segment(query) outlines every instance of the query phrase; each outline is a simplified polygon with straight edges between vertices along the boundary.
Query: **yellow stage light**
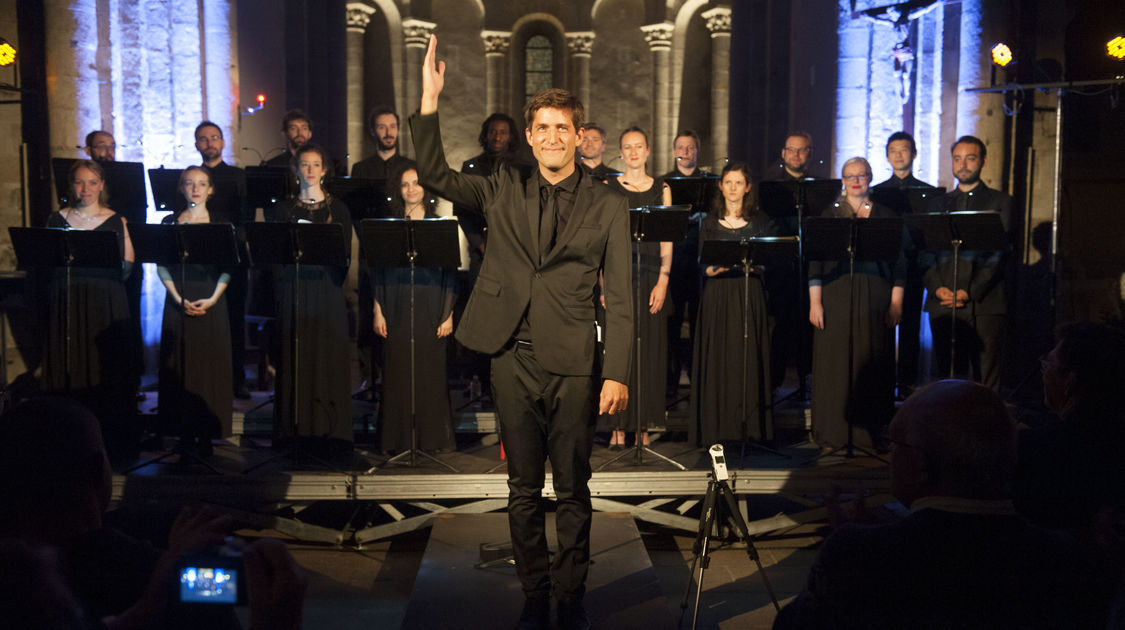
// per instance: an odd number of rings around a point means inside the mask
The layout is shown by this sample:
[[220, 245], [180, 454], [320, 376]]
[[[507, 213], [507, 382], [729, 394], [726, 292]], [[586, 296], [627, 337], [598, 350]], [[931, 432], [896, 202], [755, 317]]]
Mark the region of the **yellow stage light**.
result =
[[1011, 49], [1005, 43], [997, 43], [991, 50], [992, 62], [997, 65], [1003, 67], [1007, 66], [1012, 61], [1013, 57]]
[[1121, 60], [1125, 59], [1125, 37], [1119, 35], [1106, 42], [1106, 51], [1108, 56]]
[[0, 66], [7, 66], [15, 62], [17, 52], [15, 48], [4, 39], [0, 38]]

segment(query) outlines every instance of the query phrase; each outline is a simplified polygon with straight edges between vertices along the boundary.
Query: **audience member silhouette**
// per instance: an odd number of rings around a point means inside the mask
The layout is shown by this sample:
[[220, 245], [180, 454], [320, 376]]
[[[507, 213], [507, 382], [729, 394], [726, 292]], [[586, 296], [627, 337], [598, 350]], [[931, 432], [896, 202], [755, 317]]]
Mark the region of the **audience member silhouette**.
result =
[[1106, 591], [1089, 572], [1089, 565], [1075, 544], [1060, 536], [1036, 527], [1015, 514], [1010, 495], [1016, 462], [1016, 428], [1001, 399], [986, 387], [965, 381], [945, 380], [924, 387], [906, 401], [891, 424], [893, 456], [891, 471], [892, 492], [912, 513], [892, 524], [842, 527], [825, 540], [812, 567], [805, 590], [776, 617], [774, 629], [802, 628], [1104, 628]]
[[[105, 518], [111, 492], [111, 475], [97, 420], [88, 410], [68, 399], [45, 397], [27, 401], [0, 417], [0, 527], [0, 537], [18, 539], [35, 548], [55, 548], [62, 576], [84, 616], [100, 620], [106, 628], [239, 628], [232, 608], [217, 606], [210, 610], [182, 607], [171, 601], [177, 560], [184, 554], [213, 552], [231, 530], [231, 519], [205, 508], [184, 508], [171, 528], [166, 551], [107, 526]], [[299, 629], [306, 579], [283, 545], [276, 541], [255, 541], [244, 554], [252, 629]], [[49, 562], [40, 565], [45, 582], [50, 583], [51, 567]], [[68, 599], [55, 592], [57, 602]]]

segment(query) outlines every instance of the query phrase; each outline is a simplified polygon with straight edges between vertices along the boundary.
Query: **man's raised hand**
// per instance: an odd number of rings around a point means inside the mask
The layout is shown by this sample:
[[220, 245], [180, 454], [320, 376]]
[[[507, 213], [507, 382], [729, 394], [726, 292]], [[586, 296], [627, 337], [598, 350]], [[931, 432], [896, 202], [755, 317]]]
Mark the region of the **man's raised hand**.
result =
[[420, 112], [424, 115], [437, 112], [438, 98], [444, 86], [445, 61], [436, 61], [436, 35], [431, 35], [427, 51], [423, 61], [422, 80], [422, 92]]

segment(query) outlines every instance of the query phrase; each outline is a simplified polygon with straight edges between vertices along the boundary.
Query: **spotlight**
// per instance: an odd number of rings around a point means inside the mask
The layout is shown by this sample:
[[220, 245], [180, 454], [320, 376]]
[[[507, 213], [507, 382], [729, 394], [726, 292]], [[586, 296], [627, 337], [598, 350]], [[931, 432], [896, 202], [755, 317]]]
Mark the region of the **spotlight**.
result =
[[1002, 67], [1006, 67], [1013, 59], [1012, 51], [1005, 43], [997, 43], [991, 50], [992, 62], [996, 65]]
[[1107, 55], [1118, 60], [1125, 60], [1125, 36], [1117, 35], [1106, 43], [1106, 51]]
[[11, 65], [15, 61], [17, 52], [15, 48], [8, 42], [4, 39], [0, 37], [0, 67], [5, 67]]
[[246, 107], [242, 110], [242, 114], [247, 115], [252, 115], [260, 111], [264, 108], [266, 100], [266, 95], [263, 93], [257, 93], [255, 100], [256, 105]]
[[259, 93], [256, 98], [256, 100], [259, 105], [260, 106], [264, 106], [266, 99], [266, 95], [263, 93]]

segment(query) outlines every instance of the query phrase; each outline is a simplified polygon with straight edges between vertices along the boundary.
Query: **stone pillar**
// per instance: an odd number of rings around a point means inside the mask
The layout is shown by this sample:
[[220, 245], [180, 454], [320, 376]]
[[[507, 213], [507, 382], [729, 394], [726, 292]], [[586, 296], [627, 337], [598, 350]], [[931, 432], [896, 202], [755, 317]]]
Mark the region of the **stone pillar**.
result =
[[507, 53], [509, 49], [511, 40], [511, 32], [483, 30], [480, 35], [484, 45], [486, 58], [486, 115], [505, 109], [504, 105], [508, 102], [505, 88], [507, 75]]
[[727, 7], [717, 7], [702, 13], [711, 36], [711, 63], [712, 69], [711, 92], [711, 124], [712, 166], [717, 165], [728, 156], [729, 128], [731, 23], [731, 9]]
[[591, 120], [590, 77], [589, 73], [591, 54], [595, 33], [590, 31], [568, 33], [565, 35], [569, 52], [569, 56], [571, 84], [570, 88], [572, 92], [576, 94], [585, 107], [587, 120]]
[[672, 87], [671, 66], [672, 41], [674, 30], [673, 24], [665, 22], [640, 27], [650, 48], [653, 72], [653, 130], [652, 128], [654, 174], [661, 174], [671, 169], [673, 161], [672, 150], [672, 140], [676, 132], [674, 128], [674, 96]]
[[989, 149], [989, 155], [981, 174], [982, 180], [992, 188], [1004, 190], [1007, 185], [1003, 171], [1004, 129], [1003, 94], [967, 92], [966, 88], [987, 86], [989, 82], [991, 59], [989, 48], [998, 41], [1005, 15], [1005, 9], [982, 0], [962, 0], [961, 5], [960, 38], [960, 51], [958, 73], [956, 136], [973, 135], [981, 139]]
[[421, 94], [421, 67], [430, 38], [436, 27], [436, 23], [415, 19], [405, 19], [403, 23], [404, 40], [406, 51], [406, 95], [408, 111], [413, 111], [419, 107]]
[[346, 5], [346, 71], [347, 75], [346, 92], [346, 111], [347, 167], [349, 173], [351, 165], [363, 159], [363, 148], [367, 130], [364, 102], [364, 35], [375, 9], [367, 4], [359, 2], [351, 2]]

